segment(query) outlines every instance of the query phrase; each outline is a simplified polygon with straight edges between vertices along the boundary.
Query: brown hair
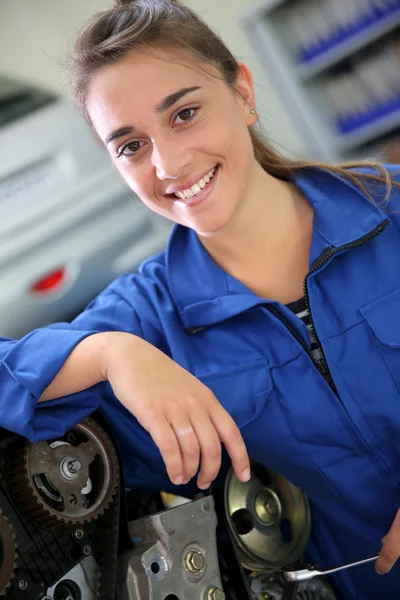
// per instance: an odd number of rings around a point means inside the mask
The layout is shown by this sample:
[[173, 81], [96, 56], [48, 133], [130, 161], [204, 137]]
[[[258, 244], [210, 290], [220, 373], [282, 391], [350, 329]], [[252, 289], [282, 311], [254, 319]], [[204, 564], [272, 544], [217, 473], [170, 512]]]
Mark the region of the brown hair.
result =
[[[74, 103], [91, 126], [86, 104], [89, 85], [94, 74], [103, 67], [117, 62], [132, 51], [139, 49], [166, 48], [179, 51], [189, 58], [197, 60], [200, 65], [210, 64], [217, 68], [226, 84], [234, 90], [238, 72], [237, 61], [216, 33], [212, 31], [196, 13], [176, 0], [115, 0], [115, 7], [98, 13], [91, 17], [78, 35], [71, 59], [70, 68]], [[307, 161], [295, 161], [283, 156], [270, 145], [259, 131], [252, 127], [249, 129], [256, 159], [269, 174], [281, 179], [288, 179], [297, 172], [314, 167], [318, 167], [344, 178], [362, 191], [372, 200], [371, 185], [378, 184], [384, 202], [388, 199], [393, 185], [397, 185], [386, 168], [381, 164], [370, 161], [346, 163], [337, 165]], [[356, 170], [366, 166], [372, 168], [373, 173], [361, 173]]]

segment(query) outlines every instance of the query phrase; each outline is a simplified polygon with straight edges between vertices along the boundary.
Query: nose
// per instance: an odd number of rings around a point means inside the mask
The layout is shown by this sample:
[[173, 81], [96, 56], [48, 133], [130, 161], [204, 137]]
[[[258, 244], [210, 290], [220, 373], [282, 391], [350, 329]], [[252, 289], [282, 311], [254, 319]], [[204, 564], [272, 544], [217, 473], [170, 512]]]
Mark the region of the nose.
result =
[[152, 163], [154, 165], [156, 173], [158, 179], [162, 180], [171, 179], [178, 179], [182, 174], [187, 166], [191, 162], [190, 152], [179, 144], [166, 141], [161, 142], [157, 140], [157, 143], [153, 142]]

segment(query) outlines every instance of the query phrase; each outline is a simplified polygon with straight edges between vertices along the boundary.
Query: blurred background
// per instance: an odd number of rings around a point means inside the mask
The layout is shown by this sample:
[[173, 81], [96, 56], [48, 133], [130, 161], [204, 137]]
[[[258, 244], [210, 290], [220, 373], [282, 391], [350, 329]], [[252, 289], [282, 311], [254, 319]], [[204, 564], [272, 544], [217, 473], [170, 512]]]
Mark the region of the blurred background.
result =
[[[136, 270], [143, 258], [163, 250], [172, 224], [149, 212], [123, 183], [85, 125], [69, 105], [69, 89], [60, 63], [85, 17], [110, 5], [103, 0], [0, 0], [0, 336], [18, 337], [35, 328], [54, 321], [70, 319], [113, 279], [121, 273]], [[287, 155], [336, 162], [365, 158], [400, 163], [400, 0], [185, 0], [220, 34], [238, 59], [245, 61], [252, 70], [256, 82], [257, 108], [265, 132], [271, 143]]]

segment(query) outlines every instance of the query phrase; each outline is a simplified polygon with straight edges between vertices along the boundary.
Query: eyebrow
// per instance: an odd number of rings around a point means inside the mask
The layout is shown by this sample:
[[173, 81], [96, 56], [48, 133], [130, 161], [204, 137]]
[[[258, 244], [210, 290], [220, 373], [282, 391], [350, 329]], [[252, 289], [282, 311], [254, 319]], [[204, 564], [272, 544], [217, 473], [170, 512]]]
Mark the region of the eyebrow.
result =
[[165, 112], [167, 110], [183, 97], [188, 94], [201, 88], [199, 86], [195, 86], [193, 87], [183, 88], [175, 92], [168, 96], [155, 107], [155, 112], [158, 114]]
[[[160, 114], [166, 111], [170, 108], [177, 102], [186, 95], [201, 88], [198, 86], [192, 86], [194, 87], [183, 88], [169, 95], [156, 105], [155, 110], [156, 114]], [[111, 132], [106, 138], [105, 141], [105, 145], [107, 145], [112, 141], [126, 135], [134, 132], [135, 128], [132, 126], [125, 126]]]

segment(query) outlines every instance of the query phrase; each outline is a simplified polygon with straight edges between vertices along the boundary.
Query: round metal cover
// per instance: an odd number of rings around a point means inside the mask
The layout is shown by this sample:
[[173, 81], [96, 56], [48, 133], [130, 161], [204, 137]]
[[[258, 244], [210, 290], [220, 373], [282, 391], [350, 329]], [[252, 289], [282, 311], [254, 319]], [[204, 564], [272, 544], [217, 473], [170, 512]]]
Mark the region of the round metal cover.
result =
[[310, 534], [310, 513], [308, 501], [300, 489], [278, 474], [258, 463], [251, 462], [251, 480], [246, 483], [240, 482], [231, 469], [225, 483], [225, 508], [230, 529], [238, 548], [240, 559], [244, 567], [254, 571], [277, 570], [300, 559], [305, 549]]

